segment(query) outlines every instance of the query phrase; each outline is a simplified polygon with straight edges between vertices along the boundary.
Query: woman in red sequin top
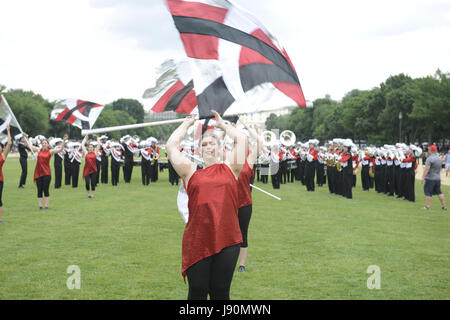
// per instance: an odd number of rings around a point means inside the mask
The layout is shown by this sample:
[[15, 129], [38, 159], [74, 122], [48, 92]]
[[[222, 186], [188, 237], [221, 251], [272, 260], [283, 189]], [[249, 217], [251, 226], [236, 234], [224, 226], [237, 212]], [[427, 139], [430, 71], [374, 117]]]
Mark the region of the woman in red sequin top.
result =
[[234, 142], [234, 148], [225, 155], [221, 139], [211, 131], [207, 131], [200, 140], [199, 153], [204, 162], [204, 168], [196, 171], [196, 165], [180, 151], [180, 145], [189, 127], [193, 125], [195, 120], [192, 116], [187, 118], [172, 134], [166, 145], [166, 150], [174, 168], [185, 183], [188, 196], [189, 219], [183, 235], [182, 250], [182, 275], [188, 278], [189, 288], [188, 299], [207, 299], [208, 295], [213, 299], [225, 300], [229, 299], [229, 293], [232, 279], [239, 253], [242, 238], [239, 226], [238, 215], [239, 202], [238, 197], [237, 180], [245, 162], [245, 158], [248, 148], [245, 135], [236, 128], [225, 123], [219, 114], [211, 110], [216, 119], [216, 126], [224, 131]]

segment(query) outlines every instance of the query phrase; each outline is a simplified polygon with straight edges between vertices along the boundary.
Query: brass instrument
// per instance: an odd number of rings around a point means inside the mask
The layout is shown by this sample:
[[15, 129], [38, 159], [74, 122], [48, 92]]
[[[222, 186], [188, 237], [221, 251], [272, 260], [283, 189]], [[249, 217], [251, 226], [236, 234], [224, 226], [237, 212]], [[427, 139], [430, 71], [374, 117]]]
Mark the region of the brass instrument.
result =
[[337, 161], [336, 164], [337, 171], [340, 172], [343, 170], [342, 165], [340, 161]]
[[264, 131], [262, 134], [262, 138], [263, 146], [268, 147], [270, 147], [277, 143], [277, 139], [275, 133], [271, 131]]
[[284, 130], [280, 135], [280, 141], [284, 146], [289, 147], [295, 144], [296, 136], [294, 132], [289, 130]]
[[374, 178], [374, 171], [372, 166], [369, 170], [369, 174], [370, 178]]

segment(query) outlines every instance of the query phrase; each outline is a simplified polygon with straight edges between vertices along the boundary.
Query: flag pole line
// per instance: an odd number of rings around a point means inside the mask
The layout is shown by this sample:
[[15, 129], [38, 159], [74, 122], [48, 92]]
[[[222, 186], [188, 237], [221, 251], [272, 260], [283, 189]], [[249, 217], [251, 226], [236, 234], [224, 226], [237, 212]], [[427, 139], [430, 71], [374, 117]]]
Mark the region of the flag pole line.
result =
[[94, 134], [101, 133], [116, 131], [135, 129], [146, 127], [163, 125], [167, 124], [178, 123], [183, 122], [185, 118], [181, 118], [179, 119], [166, 120], [158, 121], [154, 122], [142, 123], [127, 125], [108, 127], [94, 129], [82, 130], [81, 134], [84, 135]]

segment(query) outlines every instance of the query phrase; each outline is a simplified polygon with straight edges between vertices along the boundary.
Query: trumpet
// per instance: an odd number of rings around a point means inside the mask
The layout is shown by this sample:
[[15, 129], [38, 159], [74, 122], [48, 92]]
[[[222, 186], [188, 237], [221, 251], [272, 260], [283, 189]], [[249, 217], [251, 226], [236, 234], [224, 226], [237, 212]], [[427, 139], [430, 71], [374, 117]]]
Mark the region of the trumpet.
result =
[[340, 172], [343, 170], [342, 165], [340, 161], [337, 161], [336, 164], [337, 171]]

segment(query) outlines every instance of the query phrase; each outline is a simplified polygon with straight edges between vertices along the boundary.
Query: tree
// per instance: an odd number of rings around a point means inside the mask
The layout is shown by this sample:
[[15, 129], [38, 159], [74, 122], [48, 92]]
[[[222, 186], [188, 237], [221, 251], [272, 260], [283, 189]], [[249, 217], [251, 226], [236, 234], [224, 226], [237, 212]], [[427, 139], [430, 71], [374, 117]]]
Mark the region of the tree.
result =
[[135, 123], [143, 123], [144, 121], [144, 117], [145, 113], [143, 105], [137, 100], [133, 99], [122, 99], [124, 98], [116, 100], [112, 104], [112, 109], [115, 111], [123, 111], [127, 113], [133, 118], [135, 119]]

